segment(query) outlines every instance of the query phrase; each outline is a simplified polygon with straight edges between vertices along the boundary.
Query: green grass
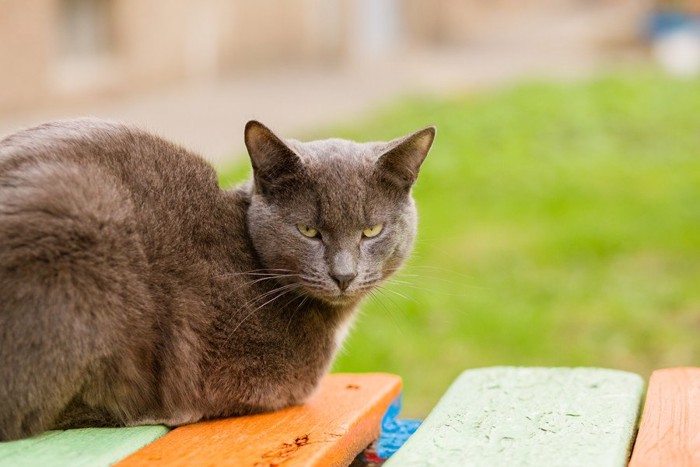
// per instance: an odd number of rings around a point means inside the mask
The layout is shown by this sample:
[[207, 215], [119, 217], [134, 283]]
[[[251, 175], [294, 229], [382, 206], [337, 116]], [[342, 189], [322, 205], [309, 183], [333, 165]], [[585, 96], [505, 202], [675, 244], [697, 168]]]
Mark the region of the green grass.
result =
[[[572, 84], [528, 84], [482, 95], [445, 99], [406, 99], [357, 123], [324, 129], [308, 137], [336, 136], [365, 140], [393, 138], [431, 123], [438, 126], [438, 136], [414, 190], [421, 217], [415, 255], [402, 276], [412, 285], [392, 285], [379, 301], [368, 301], [342, 354], [335, 364], [334, 371], [377, 371], [397, 373], [404, 377], [406, 414], [425, 416], [456, 375], [466, 368], [495, 365], [598, 366], [636, 371], [646, 377], [655, 368], [682, 365], [700, 365], [700, 82], [676, 81], [654, 75], [625, 75]], [[246, 170], [240, 166], [221, 178], [225, 181], [239, 178]]]

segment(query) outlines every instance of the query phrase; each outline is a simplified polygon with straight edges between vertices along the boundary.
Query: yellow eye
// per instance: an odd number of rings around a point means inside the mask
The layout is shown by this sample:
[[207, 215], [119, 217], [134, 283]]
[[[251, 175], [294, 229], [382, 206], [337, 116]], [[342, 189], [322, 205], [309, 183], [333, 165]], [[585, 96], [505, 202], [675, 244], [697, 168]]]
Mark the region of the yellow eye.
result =
[[367, 228], [363, 230], [363, 236], [369, 238], [376, 237], [381, 232], [383, 228], [383, 224], [379, 224], [374, 226]]
[[318, 230], [315, 229], [306, 225], [300, 225], [302, 224], [298, 225], [297, 226], [297, 227], [300, 233], [301, 233], [305, 236], [311, 238], [317, 237], [319, 234]]

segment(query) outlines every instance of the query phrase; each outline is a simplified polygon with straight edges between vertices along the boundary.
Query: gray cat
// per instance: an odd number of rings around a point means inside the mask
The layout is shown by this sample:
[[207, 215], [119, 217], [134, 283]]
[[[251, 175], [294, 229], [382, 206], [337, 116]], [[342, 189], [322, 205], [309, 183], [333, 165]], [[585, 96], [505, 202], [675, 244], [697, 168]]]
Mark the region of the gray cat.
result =
[[254, 171], [253, 179], [227, 192], [220, 189], [214, 169], [199, 157], [175, 145], [134, 128], [93, 118], [45, 124], [0, 140], [0, 441], [30, 436], [51, 428], [156, 424], [179, 425], [207, 419], [268, 411], [303, 402], [314, 391], [345, 335], [359, 300], [400, 267], [410, 251], [416, 231], [416, 213], [410, 190], [435, 136], [432, 126], [388, 143], [358, 143], [337, 139], [305, 143], [280, 139], [262, 124], [252, 121], [245, 127], [245, 140]]

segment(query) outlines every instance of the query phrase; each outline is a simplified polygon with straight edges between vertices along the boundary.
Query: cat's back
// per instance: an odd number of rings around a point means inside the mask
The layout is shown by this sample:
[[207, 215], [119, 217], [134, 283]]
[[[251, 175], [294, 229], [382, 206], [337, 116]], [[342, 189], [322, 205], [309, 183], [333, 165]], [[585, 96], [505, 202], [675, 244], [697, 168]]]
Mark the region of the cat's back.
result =
[[[187, 175], [187, 163], [181, 163], [173, 148], [156, 138], [120, 125], [96, 120], [77, 120], [47, 124], [17, 133], [0, 141], [0, 376], [0, 395], [14, 411], [0, 411], [0, 439], [17, 436], [24, 431], [31, 433], [55, 422], [58, 412], [40, 410], [36, 407], [68, 407], [80, 391], [88, 391], [106, 406], [124, 407], [133, 412], [139, 404], [153, 405], [153, 377], [131, 362], [141, 362], [145, 368], [151, 367], [158, 338], [151, 273], [154, 266], [164, 262], [149, 252], [149, 244], [159, 231], [172, 232], [155, 213], [166, 208], [165, 194], [157, 190], [163, 178], [206, 178], [206, 169]], [[100, 381], [137, 387], [141, 392], [127, 391], [111, 402]], [[158, 170], [169, 159], [171, 169]], [[94, 382], [85, 375], [98, 375]]]
[[132, 190], [159, 193], [176, 184], [185, 189], [193, 185], [206, 185], [210, 188], [216, 186], [216, 176], [212, 167], [201, 158], [174, 144], [140, 129], [114, 122], [93, 118], [82, 118], [48, 123], [20, 131], [0, 141], [0, 174], [40, 166], [73, 166], [98, 168], [106, 175], [114, 176]]
[[[186, 266], [198, 262], [206, 246], [217, 240], [221, 233], [216, 214], [221, 210], [223, 193], [219, 188], [215, 172], [206, 161], [167, 141], [132, 127], [96, 119], [80, 119], [49, 123], [19, 132], [0, 141], [0, 268], [11, 268], [15, 265], [35, 266], [36, 271], [46, 271], [42, 266], [96, 269], [104, 263], [116, 268], [119, 262], [113, 260], [114, 252], [133, 252], [128, 270], [143, 270], [148, 263], [149, 273], [157, 276], [156, 282], [164, 282], [162, 271], [187, 270]], [[236, 214], [243, 209], [241, 203], [227, 203]]]
[[35, 246], [40, 243], [51, 245], [55, 243], [58, 251], [77, 246], [70, 238], [93, 239], [102, 229], [105, 233], [116, 226], [133, 222], [134, 202], [126, 187], [106, 161], [115, 158], [112, 153], [122, 135], [121, 129], [116, 125], [97, 120], [85, 119], [51, 123], [20, 131], [0, 141], [0, 235], [4, 241], [0, 252], [0, 260], [5, 267], [15, 258], [28, 259], [28, 252], [20, 246], [26, 244]]
[[94, 216], [110, 218], [129, 210], [146, 237], [166, 232], [190, 230], [201, 223], [201, 213], [213, 208], [221, 194], [215, 172], [206, 161], [178, 146], [142, 130], [118, 123], [92, 118], [83, 118], [48, 123], [16, 133], [0, 141], [0, 203], [11, 198], [22, 198], [26, 209], [44, 211], [55, 211], [59, 217], [85, 217]]
[[[244, 200], [235, 193], [226, 197], [219, 188], [214, 170], [202, 159], [162, 139], [131, 127], [90, 118], [46, 124], [17, 133], [0, 141], [0, 399], [25, 395], [27, 388], [56, 388], [50, 402], [65, 408], [79, 391], [87, 391], [112, 413], [150, 413], [145, 410], [157, 410], [156, 366], [176, 367], [166, 359], [195, 353], [182, 342], [194, 342], [189, 328], [207, 328], [203, 293], [208, 287], [210, 249], [227, 234], [243, 235]], [[0, 440], [21, 432], [14, 424], [43, 427], [52, 423], [50, 417], [29, 422], [15, 419], [15, 412], [0, 412]], [[46, 401], [38, 396], [23, 409], [29, 414]], [[188, 322], [187, 329], [169, 329], [171, 321]], [[222, 232], [225, 215], [234, 227]], [[183, 317], [189, 309], [198, 309], [199, 315]], [[53, 371], [66, 365], [75, 373]], [[160, 351], [171, 357], [156, 357]], [[130, 388], [115, 392], [112, 387]], [[10, 408], [21, 402], [6, 403]]]

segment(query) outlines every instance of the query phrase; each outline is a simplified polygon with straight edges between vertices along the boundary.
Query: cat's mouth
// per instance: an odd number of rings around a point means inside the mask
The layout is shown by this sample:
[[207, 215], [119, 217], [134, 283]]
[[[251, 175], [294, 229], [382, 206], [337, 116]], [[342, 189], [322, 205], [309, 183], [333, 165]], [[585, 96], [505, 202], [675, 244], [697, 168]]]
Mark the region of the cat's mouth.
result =
[[339, 295], [341, 296], [333, 297], [325, 299], [326, 302], [332, 305], [339, 306], [348, 305], [354, 302], [354, 301], [351, 297], [347, 296]]
[[316, 299], [336, 306], [350, 305], [359, 301], [364, 294], [361, 290], [336, 290], [332, 291], [325, 288], [314, 287], [307, 284], [304, 284], [302, 289], [304, 294]]

